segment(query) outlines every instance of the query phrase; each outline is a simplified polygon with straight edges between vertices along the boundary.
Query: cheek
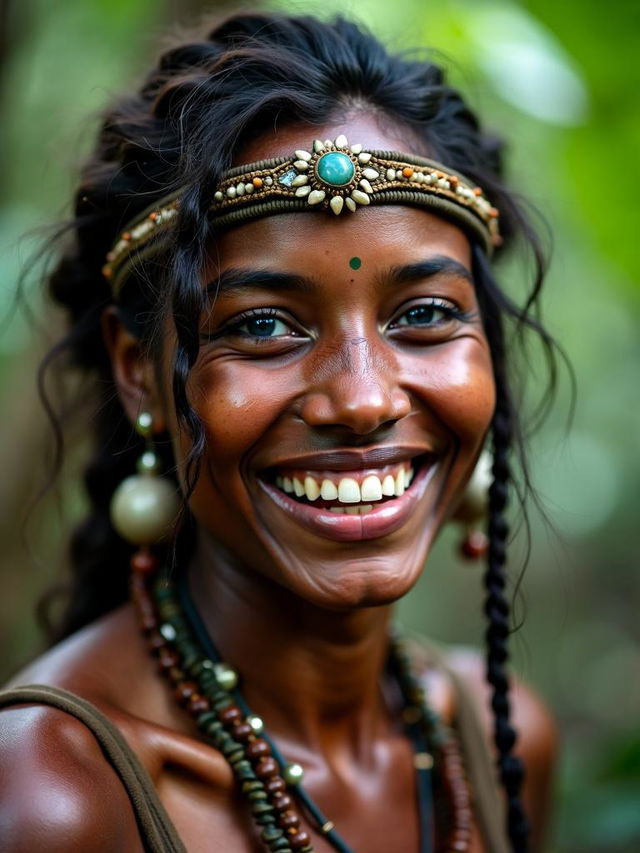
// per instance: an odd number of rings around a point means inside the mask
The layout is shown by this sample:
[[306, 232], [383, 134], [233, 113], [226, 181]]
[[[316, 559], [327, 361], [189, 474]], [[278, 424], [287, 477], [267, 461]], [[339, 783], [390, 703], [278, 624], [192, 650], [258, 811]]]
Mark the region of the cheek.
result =
[[290, 375], [285, 376], [283, 371], [258, 369], [249, 362], [220, 362], [194, 369], [189, 385], [189, 396], [193, 406], [202, 422], [207, 434], [207, 453], [212, 471], [238, 470], [242, 461], [277, 419], [287, 404], [294, 382]]
[[447, 430], [455, 435], [462, 447], [471, 445], [473, 453], [482, 441], [489, 427], [495, 406], [495, 387], [491, 359], [486, 342], [471, 338], [462, 338], [431, 352], [427, 360], [423, 360], [414, 373], [414, 382], [421, 388], [420, 392], [431, 410]]

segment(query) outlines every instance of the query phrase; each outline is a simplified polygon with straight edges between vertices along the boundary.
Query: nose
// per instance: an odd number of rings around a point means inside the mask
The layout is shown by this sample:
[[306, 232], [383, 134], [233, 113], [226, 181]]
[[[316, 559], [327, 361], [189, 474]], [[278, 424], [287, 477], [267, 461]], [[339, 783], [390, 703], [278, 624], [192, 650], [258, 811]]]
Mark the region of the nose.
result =
[[345, 427], [356, 435], [367, 435], [386, 425], [390, 425], [409, 414], [411, 410], [411, 399], [399, 382], [398, 367], [393, 354], [382, 352], [383, 346], [376, 347], [366, 338], [352, 338], [336, 344], [331, 352], [319, 353], [310, 388], [303, 401], [301, 415], [308, 425], [316, 427]]

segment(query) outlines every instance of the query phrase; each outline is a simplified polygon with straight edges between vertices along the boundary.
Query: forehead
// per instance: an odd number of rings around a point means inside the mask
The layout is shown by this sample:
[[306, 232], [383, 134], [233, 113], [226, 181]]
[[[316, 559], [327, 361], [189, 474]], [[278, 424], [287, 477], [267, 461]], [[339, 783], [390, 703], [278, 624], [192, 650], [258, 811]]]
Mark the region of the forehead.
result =
[[306, 275], [312, 277], [346, 269], [353, 256], [361, 259], [361, 273], [371, 273], [394, 266], [408, 264], [438, 256], [449, 257], [470, 269], [470, 244], [463, 231], [451, 223], [425, 210], [402, 205], [382, 205], [358, 210], [349, 216], [334, 217], [329, 213], [319, 211], [290, 213], [264, 217], [230, 229], [218, 237], [208, 272], [229, 267], [260, 267]]

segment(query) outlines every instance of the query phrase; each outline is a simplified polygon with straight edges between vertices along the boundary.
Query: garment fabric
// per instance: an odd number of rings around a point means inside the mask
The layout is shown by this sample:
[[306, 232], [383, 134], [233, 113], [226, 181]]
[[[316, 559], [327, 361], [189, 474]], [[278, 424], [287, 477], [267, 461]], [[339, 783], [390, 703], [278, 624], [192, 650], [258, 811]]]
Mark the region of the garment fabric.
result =
[[[187, 853], [161, 801], [148, 773], [119, 730], [103, 713], [83, 698], [63, 689], [46, 685], [27, 685], [0, 691], [0, 709], [22, 704], [40, 704], [53, 707], [76, 718], [90, 730], [99, 744], [106, 759], [120, 779], [131, 803], [145, 851], [149, 853]], [[475, 701], [458, 675], [446, 665], [442, 652], [419, 637], [410, 639], [412, 655], [419, 667], [429, 665], [445, 671], [454, 687], [456, 715], [455, 723], [470, 784], [477, 820], [487, 853], [510, 853], [505, 834], [505, 804], [498, 783], [494, 762], [490, 756]]]

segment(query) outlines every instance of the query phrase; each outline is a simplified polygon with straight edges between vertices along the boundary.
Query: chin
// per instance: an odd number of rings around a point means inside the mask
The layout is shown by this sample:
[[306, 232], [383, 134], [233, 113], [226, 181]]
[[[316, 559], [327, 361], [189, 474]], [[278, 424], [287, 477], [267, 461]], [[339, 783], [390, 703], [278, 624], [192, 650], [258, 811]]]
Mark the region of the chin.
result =
[[315, 564], [311, 573], [305, 566], [298, 566], [290, 577], [289, 589], [296, 597], [322, 609], [343, 613], [364, 608], [388, 606], [400, 599], [412, 589], [421, 575], [426, 555], [421, 553], [418, 560], [414, 552], [409, 560], [404, 556], [376, 556], [342, 561], [337, 565]]

